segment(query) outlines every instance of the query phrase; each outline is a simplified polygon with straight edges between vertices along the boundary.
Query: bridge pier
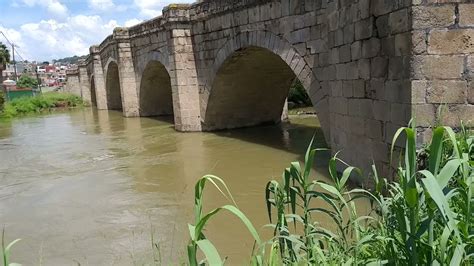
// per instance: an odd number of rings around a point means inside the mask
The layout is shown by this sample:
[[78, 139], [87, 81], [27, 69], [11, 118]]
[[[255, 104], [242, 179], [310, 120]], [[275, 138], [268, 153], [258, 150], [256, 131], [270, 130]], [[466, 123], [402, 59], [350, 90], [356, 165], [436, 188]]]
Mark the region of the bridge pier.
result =
[[91, 103], [91, 89], [89, 79], [87, 72], [86, 65], [84, 62], [80, 62], [78, 70], [79, 70], [79, 74], [80, 90], [82, 99], [87, 102]]
[[90, 55], [92, 67], [93, 70], [91, 79], [93, 79], [95, 88], [96, 98], [97, 109], [102, 110], [107, 110], [107, 99], [105, 85], [104, 73], [101, 60], [99, 46], [92, 46], [90, 49]]
[[201, 131], [201, 124], [199, 102], [199, 91], [197, 77], [196, 64], [194, 59], [193, 48], [190, 29], [186, 28], [170, 29], [170, 35], [169, 46], [171, 47], [170, 52], [170, 62], [172, 66], [172, 70], [170, 71], [172, 91], [173, 105], [174, 121], [176, 130], [181, 131]]
[[119, 75], [120, 87], [121, 91], [122, 107], [123, 113], [125, 117], [134, 117], [139, 116], [139, 107], [137, 89], [137, 83], [135, 73], [134, 64], [132, 56], [129, 33], [127, 28], [116, 28], [114, 31], [114, 38], [117, 42], [117, 48]]

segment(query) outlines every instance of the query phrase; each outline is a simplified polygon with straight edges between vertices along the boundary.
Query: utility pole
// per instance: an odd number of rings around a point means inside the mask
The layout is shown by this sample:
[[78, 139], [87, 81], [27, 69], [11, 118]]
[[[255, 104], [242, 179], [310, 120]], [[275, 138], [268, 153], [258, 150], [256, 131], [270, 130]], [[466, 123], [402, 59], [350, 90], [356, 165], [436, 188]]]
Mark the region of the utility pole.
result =
[[12, 49], [13, 58], [14, 72], [15, 76], [15, 80], [18, 81], [17, 70], [15, 56], [15, 47], [14, 43], [11, 43]]

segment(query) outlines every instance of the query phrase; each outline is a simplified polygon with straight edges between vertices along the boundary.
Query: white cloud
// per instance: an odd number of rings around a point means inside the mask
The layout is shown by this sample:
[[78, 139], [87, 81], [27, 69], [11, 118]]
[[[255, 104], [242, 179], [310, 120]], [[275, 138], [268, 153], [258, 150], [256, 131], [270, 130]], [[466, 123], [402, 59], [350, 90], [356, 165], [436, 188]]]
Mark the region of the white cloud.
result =
[[125, 20], [124, 26], [126, 27], [130, 27], [138, 24], [144, 21], [139, 19], [134, 18], [126, 21]]
[[[140, 23], [144, 20], [161, 14], [162, 8], [177, 0], [128, 0], [128, 6], [121, 0], [23, 0], [11, 0], [11, 6], [21, 10], [23, 6], [26, 14], [19, 14], [24, 22], [22, 26], [7, 30], [8, 24], [0, 25], [0, 30], [5, 31], [15, 43], [20, 46], [20, 51], [27, 60], [48, 60], [70, 56], [87, 54], [90, 46], [102, 42], [106, 36], [112, 34], [114, 28], [119, 26], [118, 20], [125, 26], [129, 27]], [[40, 13], [41, 21], [33, 21], [26, 19], [31, 11]], [[177, 2], [194, 2], [194, 0], [180, 0]], [[80, 10], [87, 10], [89, 14], [80, 13]], [[119, 12], [129, 9], [137, 12]], [[70, 11], [64, 3], [69, 3]]]
[[[9, 39], [9, 41], [13, 42], [18, 48], [22, 57], [26, 57], [23, 59], [27, 59], [31, 57], [29, 53], [27, 53], [25, 42], [24, 43], [22, 33], [14, 29], [7, 28], [1, 25], [0, 26], [0, 31], [2, 31]], [[4, 40], [3, 36], [0, 35], [0, 42], [5, 43], [3, 44], [7, 45], [8, 49], [12, 49], [9, 45], [6, 40]]]
[[87, 54], [90, 46], [101, 42], [107, 35], [111, 34], [113, 29], [119, 25], [115, 20], [105, 21], [99, 16], [76, 15], [78, 16], [69, 17], [65, 22], [59, 22], [53, 19], [47, 20], [43, 20], [38, 23], [29, 23], [21, 26], [21, 31], [23, 36], [29, 40], [25, 42], [31, 45], [26, 47], [31, 51], [35, 51], [35, 56], [42, 60], [65, 57], [65, 56], [80, 55]]
[[24, 5], [28, 7], [32, 7], [39, 6], [45, 8], [50, 13], [58, 17], [63, 17], [67, 16], [68, 12], [68, 8], [58, 0], [18, 0], [12, 4], [15, 6]]
[[[137, 6], [140, 11], [140, 13], [143, 17], [150, 18], [158, 16], [162, 14], [162, 8], [177, 1], [169, 0], [134, 0], [134, 4]], [[193, 2], [188, 0], [189, 1], [180, 1], [183, 2]]]
[[106, 10], [111, 9], [115, 7], [115, 5], [112, 0], [89, 0], [89, 5], [92, 9], [97, 10]]

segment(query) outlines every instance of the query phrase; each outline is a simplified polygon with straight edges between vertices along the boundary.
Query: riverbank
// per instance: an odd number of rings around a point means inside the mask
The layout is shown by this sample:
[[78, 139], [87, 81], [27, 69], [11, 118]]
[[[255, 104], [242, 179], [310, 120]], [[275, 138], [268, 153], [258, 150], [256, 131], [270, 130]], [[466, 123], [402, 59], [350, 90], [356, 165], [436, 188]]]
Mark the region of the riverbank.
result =
[[9, 102], [5, 102], [3, 109], [0, 112], [0, 119], [6, 119], [13, 118], [27, 115], [31, 114], [40, 113], [57, 109], [79, 107], [81, 107], [85, 105], [84, 101], [78, 96], [72, 94], [66, 93], [52, 92], [48, 92], [35, 97], [28, 97], [16, 99]]
[[300, 107], [289, 109], [288, 112], [289, 115], [316, 115], [316, 113], [313, 107], [311, 106], [307, 107]]

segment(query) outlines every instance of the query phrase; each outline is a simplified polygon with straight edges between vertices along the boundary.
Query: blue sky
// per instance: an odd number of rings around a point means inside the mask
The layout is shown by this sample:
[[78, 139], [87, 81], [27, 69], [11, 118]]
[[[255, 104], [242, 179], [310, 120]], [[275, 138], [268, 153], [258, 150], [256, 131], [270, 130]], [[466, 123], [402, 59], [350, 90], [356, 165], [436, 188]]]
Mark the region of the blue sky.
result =
[[[113, 28], [120, 26], [130, 26], [159, 15], [163, 7], [171, 3], [191, 3], [195, 0], [60, 0], [0, 0], [0, 31], [4, 32], [10, 40], [19, 46], [18, 51], [25, 60], [50, 60], [69, 56], [86, 54], [91, 45], [100, 43], [106, 36], [112, 33]], [[0, 34], [0, 42], [6, 42]]]

